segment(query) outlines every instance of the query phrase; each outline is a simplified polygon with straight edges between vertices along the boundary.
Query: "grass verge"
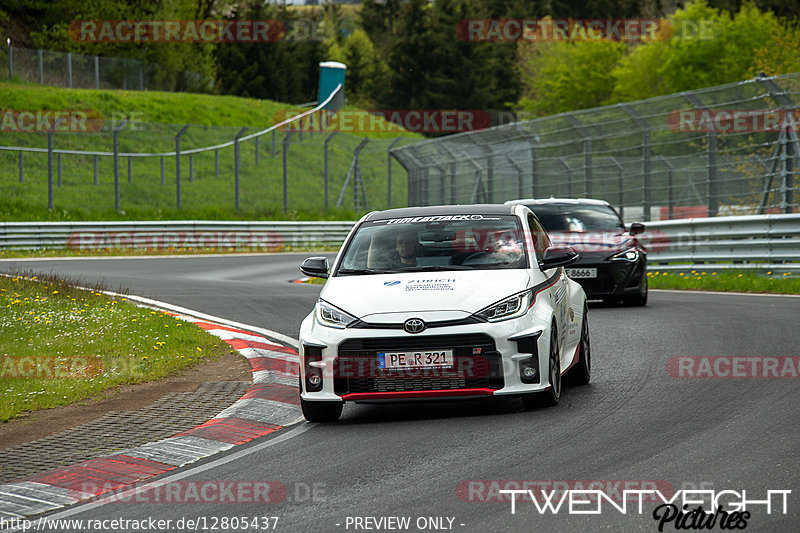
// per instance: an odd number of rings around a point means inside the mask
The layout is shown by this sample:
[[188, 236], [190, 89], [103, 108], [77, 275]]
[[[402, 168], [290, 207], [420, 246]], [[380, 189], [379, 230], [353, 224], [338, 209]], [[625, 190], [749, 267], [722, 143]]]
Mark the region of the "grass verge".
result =
[[231, 350], [224, 342], [192, 325], [160, 312], [136, 306], [121, 297], [110, 297], [101, 293], [99, 287], [83, 290], [72, 287], [67, 281], [54, 277], [20, 277], [0, 277], [0, 388], [3, 397], [0, 403], [0, 421], [4, 422], [30, 411], [66, 405], [85, 400], [116, 386], [144, 382], [173, 375], [205, 358], [216, 358]]
[[800, 294], [800, 276], [787, 271], [769, 271], [765, 273], [757, 273], [744, 270], [693, 270], [689, 272], [681, 272], [661, 271], [654, 269], [648, 272], [648, 288], [658, 289], [704, 290], [709, 291], [790, 294]]

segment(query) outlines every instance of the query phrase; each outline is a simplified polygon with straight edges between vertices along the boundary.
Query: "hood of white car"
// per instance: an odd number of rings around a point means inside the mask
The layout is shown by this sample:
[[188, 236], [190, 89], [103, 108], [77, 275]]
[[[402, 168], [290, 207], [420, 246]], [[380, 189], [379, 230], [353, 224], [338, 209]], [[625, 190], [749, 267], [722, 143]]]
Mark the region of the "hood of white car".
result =
[[500, 269], [495, 270], [451, 271], [440, 272], [338, 276], [329, 278], [320, 294], [320, 298], [338, 307], [344, 311], [362, 320], [379, 323], [394, 322], [408, 318], [412, 315], [431, 320], [447, 320], [464, 318], [504, 298], [531, 287], [531, 277], [526, 269]]

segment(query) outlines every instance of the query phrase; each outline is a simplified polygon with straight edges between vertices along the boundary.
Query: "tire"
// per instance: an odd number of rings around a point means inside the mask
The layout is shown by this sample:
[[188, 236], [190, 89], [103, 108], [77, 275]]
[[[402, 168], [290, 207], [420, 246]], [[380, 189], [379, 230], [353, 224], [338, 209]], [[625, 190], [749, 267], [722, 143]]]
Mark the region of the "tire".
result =
[[570, 384], [579, 385], [586, 385], [590, 382], [591, 374], [591, 348], [588, 324], [587, 306], [585, 304], [584, 309], [583, 322], [580, 341], [579, 357], [578, 361], [568, 372], [565, 376], [569, 380]]
[[626, 306], [646, 306], [648, 298], [648, 283], [645, 277], [644, 286], [644, 292], [633, 296], [627, 296], [623, 298], [623, 301]]
[[339, 418], [342, 412], [343, 406], [343, 402], [322, 401], [318, 402], [304, 400], [301, 398], [300, 402], [303, 415], [307, 421], [312, 422], [327, 423], [336, 422]]
[[549, 389], [541, 392], [523, 395], [522, 400], [526, 409], [555, 406], [559, 402], [561, 391], [561, 383], [562, 379], [560, 369], [560, 363], [558, 339], [557, 330], [554, 322], [551, 329], [550, 347], [548, 361], [548, 368], [549, 380], [551, 385]]

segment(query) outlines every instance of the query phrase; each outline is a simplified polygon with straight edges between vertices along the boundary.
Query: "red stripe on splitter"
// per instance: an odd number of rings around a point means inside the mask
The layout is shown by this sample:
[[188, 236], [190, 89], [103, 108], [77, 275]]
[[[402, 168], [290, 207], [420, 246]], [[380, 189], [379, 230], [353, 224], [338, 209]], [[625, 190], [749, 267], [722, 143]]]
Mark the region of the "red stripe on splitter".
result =
[[242, 444], [277, 430], [282, 429], [282, 426], [260, 422], [252, 420], [233, 417], [224, 417], [210, 420], [200, 426], [178, 434], [174, 436], [191, 436], [224, 442], [236, 445]]
[[155, 461], [121, 455], [117, 455], [103, 458], [89, 460], [70, 466], [34, 475], [24, 480], [51, 485], [82, 493], [97, 495], [161, 474], [176, 467]]
[[257, 398], [271, 400], [294, 405], [300, 405], [300, 400], [297, 386], [277, 383], [263, 383], [253, 385], [241, 399]]
[[253, 348], [278, 352], [287, 354], [296, 355], [298, 352], [293, 348], [262, 342], [243, 339], [230, 339], [225, 341], [238, 350], [249, 348]]
[[365, 400], [398, 399], [429, 398], [472, 396], [478, 396], [493, 395], [496, 390], [485, 388], [471, 388], [466, 389], [431, 390], [427, 391], [397, 391], [381, 392], [351, 393], [342, 395], [341, 399], [350, 401]]

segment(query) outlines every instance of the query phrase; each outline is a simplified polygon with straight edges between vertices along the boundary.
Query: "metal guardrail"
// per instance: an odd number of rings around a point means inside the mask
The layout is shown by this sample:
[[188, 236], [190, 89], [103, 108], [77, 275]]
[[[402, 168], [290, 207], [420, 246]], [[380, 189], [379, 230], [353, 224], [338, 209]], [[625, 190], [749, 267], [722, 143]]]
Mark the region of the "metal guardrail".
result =
[[[193, 221], [154, 221], [150, 222], [84, 222], [0, 223], [0, 250], [74, 249], [79, 251], [105, 249], [202, 249], [280, 251], [288, 247], [339, 246], [353, 227], [354, 221], [289, 222]], [[681, 219], [647, 223], [643, 240], [649, 249], [648, 260], [652, 270], [684, 271], [694, 269], [752, 269], [800, 272], [800, 214], [788, 214]]]
[[649, 269], [665, 271], [707, 270], [712, 266], [716, 269], [750, 269], [799, 272], [800, 268], [800, 214], [778, 215], [732, 216], [726, 217], [699, 218], [654, 222], [647, 223], [645, 239], [650, 250], [648, 254]]

